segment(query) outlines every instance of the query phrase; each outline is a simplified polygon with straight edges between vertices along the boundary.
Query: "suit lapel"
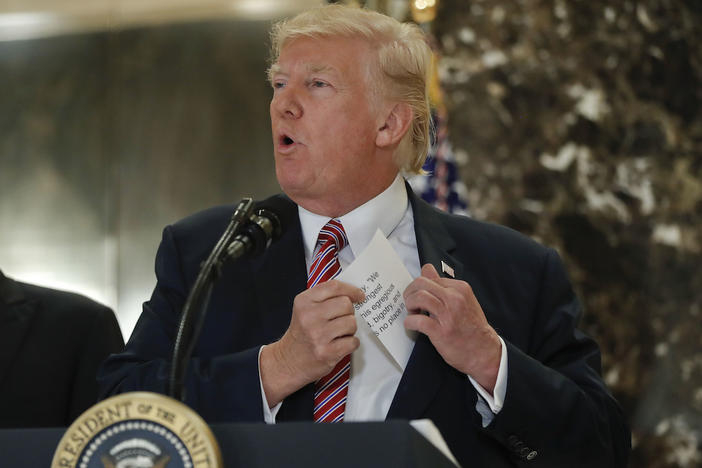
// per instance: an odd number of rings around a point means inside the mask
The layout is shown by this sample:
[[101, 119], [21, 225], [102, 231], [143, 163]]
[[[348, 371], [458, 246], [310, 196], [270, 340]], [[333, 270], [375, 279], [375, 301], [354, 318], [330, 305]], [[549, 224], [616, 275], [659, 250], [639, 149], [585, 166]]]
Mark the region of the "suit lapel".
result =
[[27, 300], [18, 284], [14, 281], [4, 276], [0, 273], [0, 330], [2, 334], [0, 341], [0, 381], [1, 383], [15, 358], [29, 328], [36, 311], [37, 302]]
[[440, 219], [440, 214], [437, 210], [418, 198], [413, 192], [409, 191], [408, 195], [413, 209], [417, 246], [421, 264], [432, 263], [441, 276], [448, 276], [443, 273], [442, 262], [452, 269], [456, 278], [462, 278], [463, 264], [451, 255], [455, 247], [455, 241], [446, 229]]
[[262, 328], [266, 334], [265, 339], [276, 340], [287, 330], [290, 320], [293, 298], [306, 287], [306, 270], [301, 230], [297, 213], [297, 206], [287, 198], [281, 196], [280, 200], [284, 201], [273, 209], [278, 215], [283, 226], [283, 233], [280, 239], [272, 243], [270, 247], [260, 256], [253, 259], [251, 265], [254, 285], [260, 313], [263, 319]]
[[[421, 417], [437, 393], [450, 368], [435, 349], [426, 335], [420, 333], [386, 418], [414, 419]], [[463, 270], [463, 264], [450, 255], [456, 243], [442, 224], [437, 211], [426, 203], [416, 197], [409, 186], [407, 188], [409, 200], [412, 205], [419, 258], [421, 264], [431, 263], [442, 276], [442, 261], [452, 269], [456, 278], [460, 278]]]
[[[280, 196], [277, 205], [271, 209], [279, 215], [285, 232], [279, 240], [272, 244], [266, 253], [252, 262], [252, 270], [257, 297], [260, 305], [260, 313], [264, 316], [262, 329], [269, 334], [266, 341], [273, 341], [279, 339], [289, 326], [294, 297], [306, 288], [307, 275], [301, 229], [296, 205], [286, 197]], [[313, 412], [313, 400], [314, 384], [309, 384], [286, 398], [277, 416], [277, 420], [311, 420]]]

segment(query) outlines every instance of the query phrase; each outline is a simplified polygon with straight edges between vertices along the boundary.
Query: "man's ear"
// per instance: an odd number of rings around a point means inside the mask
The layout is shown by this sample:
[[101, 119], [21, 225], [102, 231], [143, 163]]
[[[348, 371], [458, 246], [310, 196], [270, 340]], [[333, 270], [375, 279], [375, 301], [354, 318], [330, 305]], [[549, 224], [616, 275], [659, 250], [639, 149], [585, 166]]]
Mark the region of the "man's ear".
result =
[[399, 143], [411, 126], [413, 117], [413, 112], [410, 106], [406, 103], [397, 103], [390, 111], [378, 131], [376, 137], [376, 146], [383, 148], [395, 146]]

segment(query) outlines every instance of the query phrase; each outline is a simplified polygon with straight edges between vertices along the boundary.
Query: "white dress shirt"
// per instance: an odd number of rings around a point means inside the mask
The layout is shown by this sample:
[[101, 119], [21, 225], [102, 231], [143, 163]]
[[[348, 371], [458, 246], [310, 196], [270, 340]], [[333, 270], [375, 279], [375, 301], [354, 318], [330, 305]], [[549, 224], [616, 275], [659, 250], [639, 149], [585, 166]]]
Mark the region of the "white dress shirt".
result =
[[[408, 199], [403, 179], [399, 174], [390, 186], [376, 197], [338, 219], [344, 228], [350, 243], [338, 253], [342, 270], [352, 263], [370, 242], [377, 229], [381, 230], [413, 278], [420, 276], [421, 268], [416, 242], [413, 213]], [[402, 376], [402, 371], [366, 323], [357, 315], [357, 336], [360, 342], [359, 348], [352, 353], [350, 379], [344, 421], [363, 421], [384, 420], [389, 409]], [[502, 341], [502, 354], [498, 379], [493, 396], [472, 379], [468, 377], [480, 395], [476, 408], [482, 417], [485, 427], [502, 407], [506, 386], [507, 352]], [[298, 207], [308, 271], [312, 260], [319, 232], [330, 219]], [[270, 409], [261, 385], [265, 421], [273, 424], [281, 403]]]

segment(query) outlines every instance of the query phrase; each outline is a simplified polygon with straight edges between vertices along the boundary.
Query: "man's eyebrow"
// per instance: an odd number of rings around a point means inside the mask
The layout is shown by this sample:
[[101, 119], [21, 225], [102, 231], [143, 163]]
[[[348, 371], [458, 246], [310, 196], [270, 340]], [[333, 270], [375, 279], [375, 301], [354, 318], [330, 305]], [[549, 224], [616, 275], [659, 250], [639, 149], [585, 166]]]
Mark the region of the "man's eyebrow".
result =
[[315, 64], [311, 64], [306, 67], [308, 72], [313, 73], [336, 73], [336, 69], [332, 67], [327, 65]]
[[[328, 65], [318, 64], [309, 64], [305, 66], [305, 68], [307, 73], [328, 73], [338, 75], [338, 73], [335, 68]], [[267, 74], [269, 81], [273, 81], [274, 76], [282, 72], [282, 67], [277, 63], [273, 63], [268, 70]]]
[[273, 63], [269, 68], [267, 72], [267, 76], [269, 81], [272, 81], [274, 75], [280, 72], [281, 66], [277, 63]]

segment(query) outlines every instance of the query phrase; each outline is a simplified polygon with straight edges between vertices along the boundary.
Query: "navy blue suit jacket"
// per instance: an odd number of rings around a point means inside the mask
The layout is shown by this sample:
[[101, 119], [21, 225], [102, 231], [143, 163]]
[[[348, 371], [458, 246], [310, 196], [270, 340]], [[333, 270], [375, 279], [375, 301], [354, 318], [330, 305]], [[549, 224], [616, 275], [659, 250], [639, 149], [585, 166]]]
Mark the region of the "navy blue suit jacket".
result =
[[[581, 311], [557, 254], [510, 229], [440, 212], [408, 192], [414, 213], [416, 236], [421, 264], [432, 263], [440, 271], [441, 260], [454, 268], [456, 278], [469, 282], [489, 321], [507, 344], [509, 370], [504, 408], [485, 429], [475, 409], [477, 394], [467, 377], [446, 364], [425, 335], [419, 336], [386, 418], [391, 419], [432, 418], [462, 466], [480, 467], [523, 466], [563, 467], [584, 466], [594, 467], [625, 466], [630, 442], [620, 409], [600, 379], [600, 354], [595, 343], [575, 328]], [[186, 402], [209, 422], [263, 420], [258, 370], [259, 347], [279, 339], [288, 328], [294, 297], [306, 288], [306, 269], [302, 237], [296, 205], [282, 194], [261, 202], [280, 214], [286, 231], [262, 256], [226, 266], [214, 290], [198, 343], [186, 373]], [[200, 212], [166, 228], [156, 259], [157, 285], [140, 318], [124, 352], [107, 360], [99, 375], [103, 396], [132, 390], [165, 391], [171, 352], [180, 311], [198, 270], [228, 223], [234, 207], [225, 205]], [[312, 383], [286, 398], [276, 420], [312, 420]]]

